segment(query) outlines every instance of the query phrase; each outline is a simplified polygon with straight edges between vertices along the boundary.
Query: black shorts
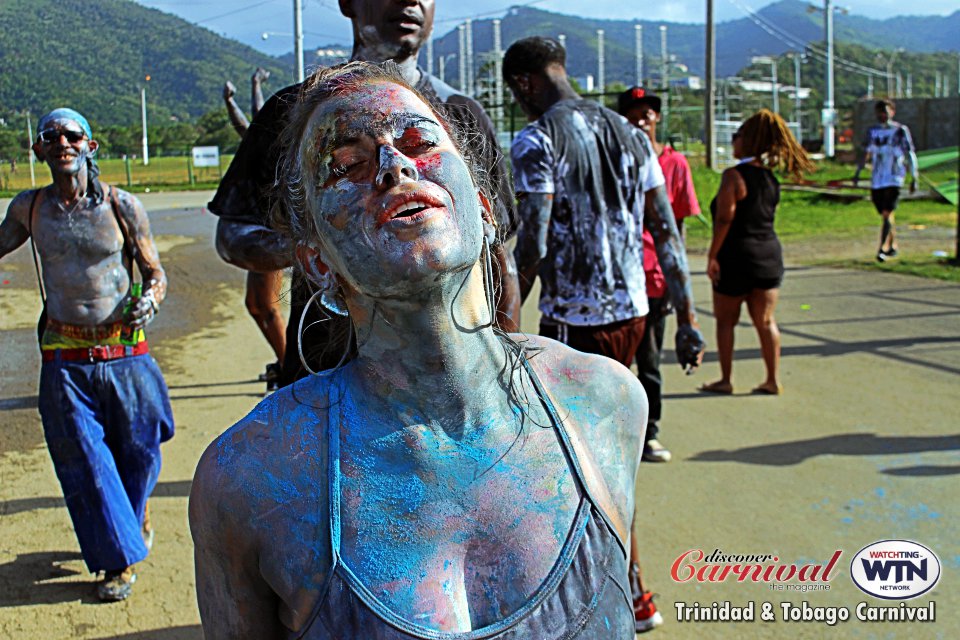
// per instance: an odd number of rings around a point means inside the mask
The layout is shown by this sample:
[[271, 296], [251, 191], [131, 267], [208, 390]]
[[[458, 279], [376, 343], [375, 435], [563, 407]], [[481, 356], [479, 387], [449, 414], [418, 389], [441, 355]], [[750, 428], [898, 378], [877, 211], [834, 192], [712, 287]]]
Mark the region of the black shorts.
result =
[[871, 198], [874, 205], [878, 212], [893, 211], [897, 208], [900, 191], [899, 187], [894, 186], [871, 190]]
[[756, 289], [764, 290], [775, 289], [780, 287], [782, 283], [782, 277], [772, 278], [762, 278], [738, 276], [728, 277], [723, 277], [723, 270], [721, 267], [721, 277], [718, 283], [713, 286], [713, 291], [720, 294], [733, 297], [741, 297], [747, 295]]

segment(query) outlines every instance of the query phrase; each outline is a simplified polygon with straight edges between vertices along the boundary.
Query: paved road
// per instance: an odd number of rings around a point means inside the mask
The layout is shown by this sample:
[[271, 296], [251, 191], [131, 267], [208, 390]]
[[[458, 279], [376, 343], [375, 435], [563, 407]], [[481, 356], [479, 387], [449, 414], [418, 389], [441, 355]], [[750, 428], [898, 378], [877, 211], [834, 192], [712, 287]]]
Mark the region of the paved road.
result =
[[[699, 395], [695, 386], [718, 375], [714, 357], [693, 377], [685, 377], [676, 365], [665, 365], [667, 398], [662, 438], [676, 456], [669, 465], [643, 465], [638, 485], [639, 523], [645, 573], [667, 621], [655, 638], [785, 638], [960, 638], [960, 597], [954, 583], [960, 567], [957, 478], [960, 473], [960, 428], [957, 386], [960, 376], [960, 285], [886, 274], [797, 267], [788, 271], [778, 315], [783, 331], [785, 396], [757, 398], [746, 393], [763, 375], [756, 338], [749, 325], [738, 329], [734, 397]], [[262, 386], [253, 380], [271, 354], [243, 308], [242, 273], [218, 261], [212, 249], [213, 218], [198, 209], [210, 194], [152, 194], [144, 196], [171, 281], [170, 297], [150, 331], [152, 349], [170, 383], [178, 435], [164, 447], [164, 469], [151, 507], [159, 535], [151, 557], [143, 563], [133, 599], [109, 606], [96, 603], [44, 445], [35, 406], [38, 365], [33, 332], [39, 306], [28, 248], [0, 261], [0, 537], [0, 638], [129, 638], [164, 640], [200, 638], [185, 507], [195, 462], [208, 441], [256, 404]], [[752, 602], [781, 602], [854, 608], [860, 601], [883, 604], [858, 591], [849, 578], [849, 562], [860, 547], [889, 537], [920, 541], [940, 554], [945, 576], [934, 590], [910, 604], [936, 601], [937, 622], [930, 624], [844, 622], [832, 627], [816, 622], [678, 623], [675, 603]], [[783, 594], [753, 583], [678, 584], [669, 577], [672, 562], [690, 548], [738, 554], [774, 554], [785, 563], [820, 563], [843, 551], [826, 592]], [[695, 291], [705, 332], [712, 342], [713, 327], [702, 260], [694, 259]], [[525, 314], [524, 329], [535, 329], [535, 313]]]

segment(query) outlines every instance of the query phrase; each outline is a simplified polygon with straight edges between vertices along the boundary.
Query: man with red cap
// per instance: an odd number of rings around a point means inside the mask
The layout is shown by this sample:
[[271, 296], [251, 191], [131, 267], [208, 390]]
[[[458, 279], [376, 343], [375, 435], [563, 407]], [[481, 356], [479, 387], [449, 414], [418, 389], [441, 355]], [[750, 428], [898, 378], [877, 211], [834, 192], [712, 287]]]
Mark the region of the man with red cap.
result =
[[[643, 231], [644, 267], [649, 307], [644, 334], [636, 355], [639, 379], [648, 395], [649, 413], [642, 460], [653, 462], [669, 462], [672, 454], [658, 440], [662, 403], [662, 378], [660, 372], [661, 356], [666, 320], [671, 308], [663, 273], [658, 260], [653, 238], [648, 229]], [[666, 192], [675, 216], [677, 225], [683, 236], [683, 218], [701, 213], [694, 187], [690, 168], [685, 156], [657, 140], [657, 126], [661, 119], [661, 98], [641, 87], [633, 87], [623, 92], [618, 99], [618, 112], [647, 134], [656, 153], [664, 176]]]

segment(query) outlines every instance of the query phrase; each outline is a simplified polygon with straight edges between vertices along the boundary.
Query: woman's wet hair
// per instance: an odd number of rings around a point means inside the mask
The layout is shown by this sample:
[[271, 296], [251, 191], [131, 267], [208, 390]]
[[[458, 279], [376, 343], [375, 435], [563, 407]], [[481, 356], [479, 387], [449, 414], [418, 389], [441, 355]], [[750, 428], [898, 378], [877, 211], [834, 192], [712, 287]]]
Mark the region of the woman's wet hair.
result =
[[489, 188], [487, 172], [479, 164], [487, 140], [479, 130], [467, 131], [455, 125], [456, 120], [450, 118], [443, 106], [432, 103], [404, 79], [398, 66], [391, 61], [380, 64], [358, 61], [318, 70], [302, 84], [296, 103], [291, 110], [288, 122], [278, 143], [283, 151], [275, 185], [275, 202], [271, 212], [271, 227], [289, 236], [295, 245], [314, 242], [321, 236], [309, 208], [308, 180], [305, 171], [302, 141], [312, 114], [324, 101], [344, 95], [356, 89], [375, 83], [392, 83], [407, 89], [422, 100], [430, 107], [464, 159], [478, 189], [492, 202], [493, 190]]
[[789, 129], [785, 121], [778, 115], [766, 109], [762, 109], [743, 123], [738, 132], [741, 142], [741, 156], [746, 157], [754, 157], [761, 160], [768, 167], [778, 167], [800, 179], [804, 173], [814, 172], [816, 168]]

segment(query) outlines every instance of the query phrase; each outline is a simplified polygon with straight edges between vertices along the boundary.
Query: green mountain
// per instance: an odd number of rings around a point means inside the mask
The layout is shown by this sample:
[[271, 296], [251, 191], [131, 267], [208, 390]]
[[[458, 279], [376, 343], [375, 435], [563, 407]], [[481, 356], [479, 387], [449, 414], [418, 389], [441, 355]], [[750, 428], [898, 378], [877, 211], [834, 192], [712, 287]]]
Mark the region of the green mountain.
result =
[[268, 55], [173, 16], [126, 0], [1, 0], [0, 5], [0, 116], [8, 118], [27, 109], [36, 116], [60, 105], [75, 108], [99, 126], [140, 124], [140, 87], [146, 85], [149, 121], [191, 120], [222, 105], [222, 86], [227, 79], [238, 85], [245, 106], [249, 93], [249, 77], [257, 65], [268, 69], [277, 80], [270, 85], [278, 87], [292, 75], [292, 68]]
[[[658, 81], [661, 56], [660, 25], [667, 25], [667, 54], [689, 68], [690, 72], [702, 75], [704, 67], [705, 34], [704, 25], [647, 21], [599, 20], [550, 12], [530, 7], [513, 7], [501, 22], [503, 47], [520, 38], [535, 35], [555, 36], [565, 34], [568, 53], [568, 70], [575, 78], [597, 73], [597, 29], [604, 29], [606, 81], [633, 84], [635, 77], [635, 24], [642, 24], [646, 78]], [[717, 74], [721, 77], [735, 74], [750, 63], [750, 57], [757, 55], [779, 55], [788, 51], [803, 50], [810, 42], [822, 47], [824, 36], [822, 13], [808, 11], [809, 4], [800, 0], [781, 0], [740, 19], [719, 23], [716, 27], [717, 55]], [[960, 50], [960, 9], [949, 16], [902, 16], [881, 21], [854, 15], [837, 14], [835, 20], [835, 40], [873, 49], [892, 50], [902, 47], [911, 52], [928, 53]], [[492, 20], [485, 19], [473, 22], [473, 37], [475, 52], [489, 51], [493, 45]], [[458, 53], [458, 35], [455, 29], [438, 40], [434, 47], [435, 57]], [[447, 81], [457, 85], [456, 60], [447, 66]], [[955, 72], [956, 57], [951, 61]], [[477, 55], [478, 67], [483, 63]]]

